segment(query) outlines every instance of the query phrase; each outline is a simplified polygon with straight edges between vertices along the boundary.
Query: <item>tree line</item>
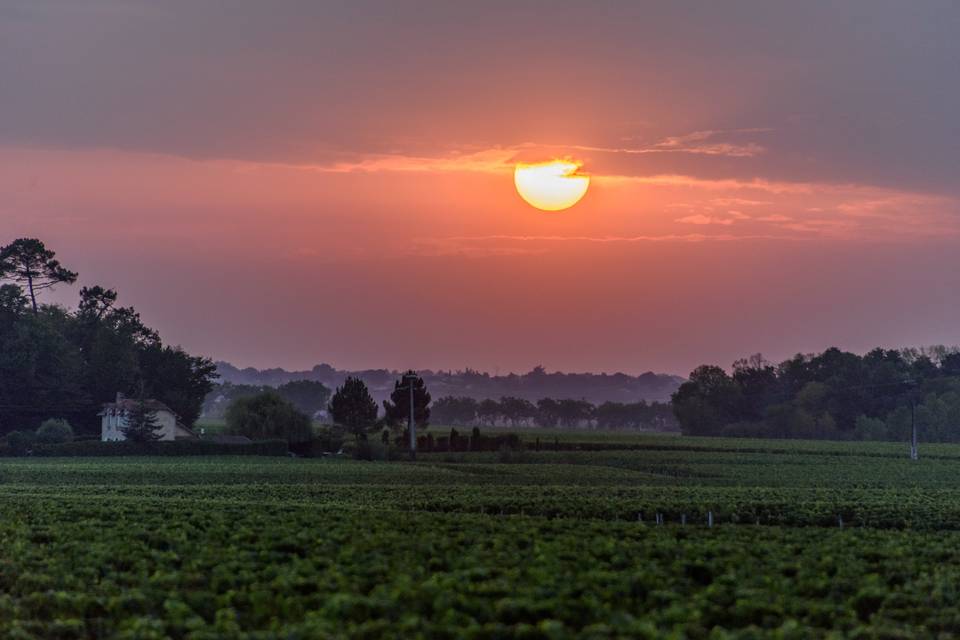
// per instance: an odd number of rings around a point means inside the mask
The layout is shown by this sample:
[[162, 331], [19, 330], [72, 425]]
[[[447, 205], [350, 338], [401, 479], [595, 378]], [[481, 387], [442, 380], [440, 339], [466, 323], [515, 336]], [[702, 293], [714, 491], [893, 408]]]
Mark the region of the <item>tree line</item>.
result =
[[683, 433], [692, 435], [791, 438], [881, 440], [909, 440], [912, 424], [916, 424], [921, 440], [933, 442], [960, 442], [960, 353], [957, 349], [940, 346], [922, 349], [875, 349], [862, 356], [835, 348], [828, 349], [819, 354], [797, 355], [776, 365], [757, 355], [734, 362], [731, 374], [719, 366], [703, 365], [694, 370], [673, 396], [673, 408]]
[[189, 355], [179, 347], [164, 344], [157, 332], [144, 324], [134, 308], [119, 306], [117, 291], [97, 285], [81, 287], [76, 309], [43, 303], [42, 294], [57, 285], [74, 285], [79, 275], [59, 262], [54, 251], [35, 238], [20, 238], [0, 248], [0, 434], [19, 429], [34, 429], [47, 418], [65, 418], [80, 433], [99, 433], [101, 405], [114, 399], [118, 391], [134, 398], [144, 393], [168, 405], [187, 426], [197, 419], [205, 396], [212, 387], [216, 368], [210, 359]]
[[331, 389], [319, 382], [308, 380], [295, 380], [273, 387], [266, 385], [254, 385], [226, 383], [215, 385], [205, 398], [202, 408], [202, 416], [206, 418], [224, 418], [228, 408], [234, 400], [273, 391], [283, 399], [288, 401], [301, 412], [312, 418], [320, 417], [321, 413], [326, 411], [331, 395]]
[[[485, 398], [518, 397], [535, 402], [541, 398], [581, 398], [598, 405], [606, 401], [630, 403], [640, 399], [668, 402], [670, 395], [685, 380], [678, 376], [647, 372], [637, 376], [620, 373], [579, 373], [549, 372], [541, 365], [525, 373], [496, 375], [467, 368], [462, 370], [421, 370], [417, 373], [437, 396], [469, 396], [479, 401]], [[259, 370], [252, 368], [238, 368], [226, 362], [218, 362], [218, 372], [225, 383], [275, 387], [294, 380], [308, 380], [320, 382], [331, 389], [341, 386], [347, 377], [359, 378], [363, 380], [376, 400], [381, 401], [388, 395], [393, 382], [402, 372], [385, 369], [352, 370], [338, 369], [328, 364], [319, 364], [307, 370], [289, 371], [278, 368]], [[384, 388], [388, 393], [381, 397]]]
[[596, 405], [584, 400], [543, 398], [535, 403], [523, 398], [505, 396], [498, 400], [488, 399], [478, 401], [469, 397], [444, 396], [434, 403], [433, 413], [439, 423], [445, 424], [471, 426], [475, 425], [523, 427], [566, 428], [589, 427], [604, 429], [630, 429], [675, 430], [677, 424], [669, 404], [665, 403], [640, 401], [631, 403], [625, 403], [609, 401]]
[[357, 442], [365, 442], [370, 434], [379, 433], [384, 444], [394, 441], [401, 445], [406, 442], [408, 421], [410, 414], [410, 387], [413, 386], [413, 412], [415, 424], [422, 429], [429, 425], [431, 397], [422, 378], [410, 370], [396, 381], [389, 399], [383, 402], [383, 416], [365, 383], [358, 377], [347, 377], [331, 396], [328, 389], [320, 383], [308, 381], [297, 381], [284, 384], [277, 388], [261, 388], [257, 393], [247, 393], [253, 388], [243, 385], [225, 385], [225, 389], [232, 397], [225, 411], [226, 424], [228, 433], [247, 436], [253, 439], [282, 438], [293, 444], [307, 442], [315, 437], [309, 413], [302, 408], [306, 402], [308, 409], [316, 409], [318, 398], [327, 396], [331, 397], [325, 408], [334, 426], [353, 436]]

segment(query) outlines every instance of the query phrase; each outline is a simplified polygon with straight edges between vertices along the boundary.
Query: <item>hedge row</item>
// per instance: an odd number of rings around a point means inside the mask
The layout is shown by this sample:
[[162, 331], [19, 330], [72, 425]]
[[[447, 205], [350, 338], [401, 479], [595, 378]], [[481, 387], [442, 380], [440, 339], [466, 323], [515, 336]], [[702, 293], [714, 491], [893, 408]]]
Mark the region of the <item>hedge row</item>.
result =
[[286, 456], [288, 452], [287, 442], [283, 440], [266, 440], [247, 443], [220, 443], [198, 440], [187, 440], [140, 443], [128, 441], [104, 442], [97, 440], [87, 440], [51, 445], [38, 445], [33, 448], [32, 456], [129, 456], [146, 455], [169, 456], [226, 455]]

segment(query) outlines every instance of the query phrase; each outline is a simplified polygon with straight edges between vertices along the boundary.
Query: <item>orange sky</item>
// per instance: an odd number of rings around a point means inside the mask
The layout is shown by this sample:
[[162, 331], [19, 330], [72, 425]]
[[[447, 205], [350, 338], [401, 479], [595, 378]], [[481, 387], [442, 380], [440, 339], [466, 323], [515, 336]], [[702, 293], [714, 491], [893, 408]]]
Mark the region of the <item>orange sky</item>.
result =
[[[741, 1], [721, 9], [693, 3], [558, 4], [548, 17], [532, 2], [480, 8], [423, 2], [402, 13], [389, 3], [357, 3], [349, 8], [239, 5], [229, 17], [194, 4], [12, 3], [0, 17], [0, 219], [5, 237], [40, 236], [85, 283], [112, 286], [172, 343], [243, 366], [437, 367], [524, 370], [541, 363], [552, 369], [686, 372], [703, 361], [724, 365], [757, 350], [776, 360], [798, 351], [957, 342], [958, 136], [954, 121], [960, 90], [945, 81], [959, 52], [955, 37], [960, 11], [946, 3], [910, 5], [858, 2], [790, 8]], [[574, 157], [593, 178], [585, 200], [563, 213], [540, 213], [517, 197], [511, 176], [515, 162]], [[77, 292], [61, 288], [56, 298], [70, 302]]]

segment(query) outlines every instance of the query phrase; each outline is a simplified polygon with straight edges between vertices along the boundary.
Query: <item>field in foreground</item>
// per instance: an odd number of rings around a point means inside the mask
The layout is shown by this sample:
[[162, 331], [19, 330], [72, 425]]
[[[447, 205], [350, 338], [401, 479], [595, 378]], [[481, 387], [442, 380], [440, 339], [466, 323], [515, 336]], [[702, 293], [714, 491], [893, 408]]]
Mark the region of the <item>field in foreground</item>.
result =
[[0, 466], [0, 638], [76, 638], [573, 637], [953, 637], [960, 626], [960, 447], [930, 447], [920, 462], [906, 460], [902, 446], [652, 438], [648, 447], [628, 451], [431, 455], [416, 463], [365, 463], [339, 460], [147, 458], [4, 460]]

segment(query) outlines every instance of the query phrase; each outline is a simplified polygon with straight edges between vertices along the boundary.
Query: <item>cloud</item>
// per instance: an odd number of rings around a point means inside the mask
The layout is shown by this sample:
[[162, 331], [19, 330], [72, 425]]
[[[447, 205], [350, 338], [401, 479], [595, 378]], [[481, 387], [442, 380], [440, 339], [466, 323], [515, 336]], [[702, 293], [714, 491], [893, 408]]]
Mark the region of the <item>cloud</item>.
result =
[[595, 179], [611, 183], [631, 183], [655, 186], [674, 187], [686, 187], [704, 190], [717, 191], [737, 191], [748, 190], [757, 191], [780, 195], [785, 194], [807, 194], [817, 190], [820, 186], [809, 183], [765, 180], [761, 178], [744, 179], [736, 178], [701, 178], [693, 176], [680, 174], [624, 175], [593, 175]]
[[[224, 219], [232, 220], [229, 234], [255, 227], [263, 210], [290, 224], [275, 226], [278, 244], [299, 225], [326, 225], [327, 229], [353, 229], [358, 215], [390, 229], [403, 226], [394, 212], [403, 210], [413, 225], [431, 225], [430, 236], [456, 235], [457, 231], [523, 231], [527, 242], [623, 243], [716, 240], [723, 236], [686, 234], [692, 225], [706, 231], [721, 231], [742, 239], [780, 233], [778, 237], [908, 241], [960, 234], [960, 200], [948, 196], [863, 184], [787, 181], [745, 176], [718, 178], [684, 174], [612, 175], [593, 171], [590, 197], [574, 211], [552, 220], [523, 216], [509, 176], [521, 150], [516, 147], [460, 148], [445, 154], [386, 154], [330, 153], [320, 161], [302, 164], [198, 159], [112, 150], [78, 151], [0, 147], [0, 207], [13, 213], [3, 215], [28, 225], [41, 218], [46, 225], [69, 226], [63, 215], [91, 217], [117, 225], [150, 225], [191, 235], [213, 232]], [[384, 254], [407, 251], [403, 242], [423, 231], [385, 233], [398, 247], [384, 240], [377, 245]], [[503, 255], [518, 249], [454, 248], [447, 239], [444, 249], [471, 255]], [[357, 243], [345, 242], [323, 252], [354, 256]], [[135, 209], [163, 209], [163, 216], [133, 216], [126, 212]], [[503, 237], [501, 243], [520, 240]]]
[[475, 151], [467, 153], [457, 152], [439, 156], [425, 156], [394, 154], [377, 154], [354, 160], [340, 160], [329, 164], [311, 165], [294, 165], [302, 168], [334, 173], [373, 172], [434, 172], [438, 173], [453, 172], [470, 172], [499, 173], [512, 172], [517, 149], [495, 147], [490, 149]]
[[718, 206], [759, 206], [772, 204], [772, 202], [768, 200], [760, 200], [732, 197], [727, 198], [715, 198], [711, 200], [711, 203]]
[[631, 147], [611, 147], [576, 145], [571, 148], [578, 150], [631, 155], [673, 153], [747, 158], [757, 156], [765, 152], [766, 148], [754, 142], [738, 142], [717, 140], [717, 138], [735, 134], [767, 132], [771, 130], [764, 128], [751, 128], [731, 130], [704, 130], [676, 136], [669, 136], [649, 146]]
[[398, 171], [396, 172], [469, 172], [502, 173], [510, 172], [521, 154], [536, 150], [557, 149], [617, 154], [679, 153], [736, 157], [752, 157], [766, 151], [763, 147], [754, 143], [737, 143], [714, 140], [718, 136], [769, 131], [767, 129], [755, 128], [751, 129], [698, 131], [683, 135], [668, 137], [648, 147], [610, 147], [586, 145], [552, 145], [530, 142], [509, 146], [480, 149], [454, 150], [449, 153], [436, 155], [343, 153], [344, 158], [338, 158], [325, 162], [287, 165], [315, 171], [338, 173]]
[[[442, 256], [459, 255], [471, 257], [542, 254], [547, 252], [550, 245], [585, 244], [606, 245], [617, 244], [678, 243], [699, 243], [711, 241], [729, 242], [762, 239], [790, 239], [789, 237], [766, 234], [747, 235], [688, 233], [684, 234], [641, 235], [608, 235], [598, 236], [576, 235], [521, 235], [499, 234], [467, 236], [423, 237], [413, 239], [414, 248], [411, 253], [423, 256]], [[536, 245], [534, 248], [523, 245]]]
[[734, 224], [735, 220], [728, 218], [722, 218], [700, 214], [695, 214], [677, 219], [676, 222], [688, 224], [701, 225], [730, 225]]

